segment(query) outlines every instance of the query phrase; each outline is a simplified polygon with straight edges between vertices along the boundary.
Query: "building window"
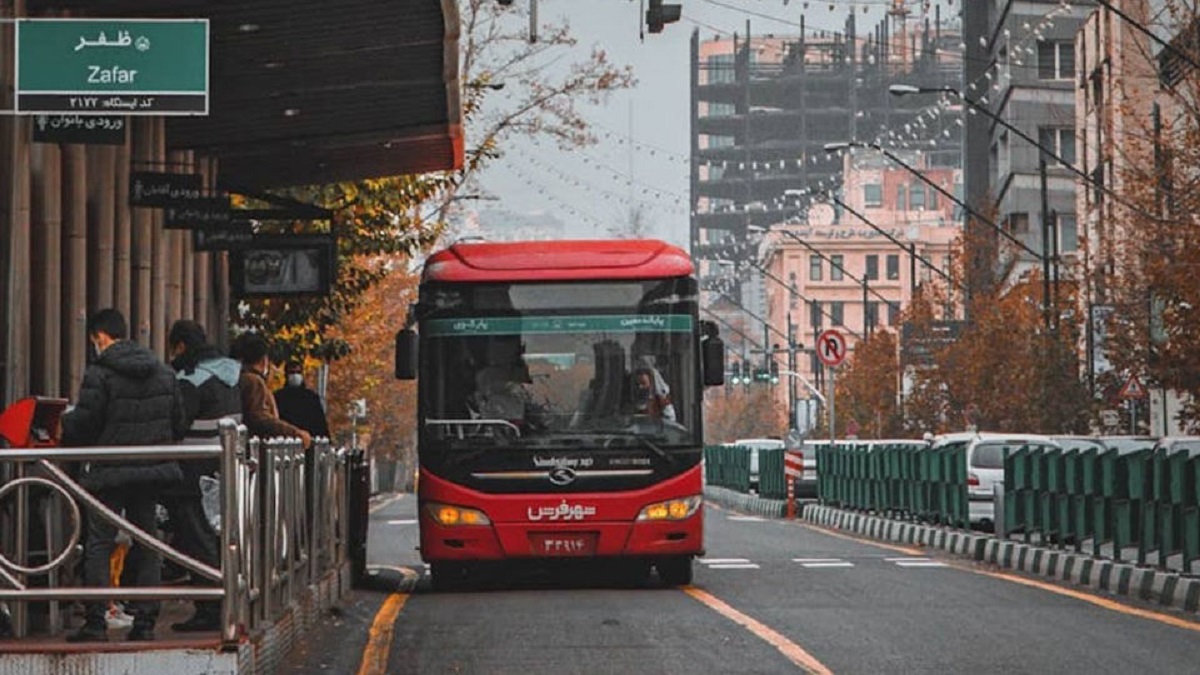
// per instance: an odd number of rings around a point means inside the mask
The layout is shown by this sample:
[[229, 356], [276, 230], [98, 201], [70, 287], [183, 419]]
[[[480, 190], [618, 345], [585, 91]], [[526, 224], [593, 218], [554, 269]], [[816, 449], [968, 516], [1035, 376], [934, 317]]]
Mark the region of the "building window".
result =
[[879, 262], [878, 255], [866, 255], [865, 278], [869, 280], [877, 280], [879, 277]]
[[1038, 78], [1044, 80], [1068, 80], [1073, 79], [1075, 54], [1073, 41], [1038, 41]]
[[1076, 159], [1075, 134], [1073, 127], [1040, 127], [1039, 132], [1039, 144], [1052, 152], [1063, 160], [1065, 164], [1074, 167]]
[[938, 210], [939, 206], [939, 193], [935, 190], [932, 189], [928, 191], [928, 210]]
[[900, 303], [893, 301], [887, 304], [888, 311], [887, 312], [887, 324], [893, 326], [898, 325], [900, 318]]
[[831, 268], [830, 279], [834, 281], [841, 281], [844, 277], [843, 273], [844, 269], [844, 254], [835, 254], [831, 256]]
[[823, 276], [822, 267], [822, 261], [820, 257], [814, 255], [809, 257], [810, 267], [810, 281], [821, 281]]
[[1027, 213], [1011, 213], [1007, 219], [1007, 224], [1009, 232], [1015, 235], [1027, 235], [1029, 232], [1029, 217]]
[[706, 84], [732, 83], [736, 82], [735, 54], [715, 54], [708, 57], [706, 67]]
[[1057, 218], [1059, 245], [1059, 253], [1072, 253], [1078, 251], [1078, 234], [1076, 217], [1072, 214], [1059, 214]]
[[883, 198], [882, 185], [878, 184], [866, 184], [863, 186], [864, 198], [864, 205], [869, 208], [877, 208], [882, 206]]
[[820, 302], [816, 301], [812, 301], [810, 304], [810, 322], [813, 328], [818, 329], [822, 329], [824, 322], [824, 311]]
[[830, 312], [831, 324], [834, 326], [844, 326], [844, 302], [835, 301], [830, 303]]
[[900, 211], [907, 211], [906, 186], [902, 184], [897, 186], [896, 209]]
[[892, 280], [898, 280], [900, 277], [900, 270], [899, 255], [888, 254], [886, 260], [886, 269], [887, 279]]
[[926, 193], [923, 185], [912, 185], [910, 188], [909, 205], [911, 210], [921, 210], [925, 208], [925, 197]]
[[877, 326], [879, 315], [879, 302], [871, 301], [866, 304], [866, 323], [868, 328], [873, 328]]

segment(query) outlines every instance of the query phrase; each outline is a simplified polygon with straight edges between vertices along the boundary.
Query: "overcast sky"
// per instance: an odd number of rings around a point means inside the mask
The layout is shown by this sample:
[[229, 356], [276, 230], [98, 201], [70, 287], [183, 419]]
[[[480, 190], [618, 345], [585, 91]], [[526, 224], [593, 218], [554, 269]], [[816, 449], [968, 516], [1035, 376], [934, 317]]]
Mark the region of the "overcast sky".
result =
[[[693, 29], [700, 28], [702, 39], [711, 39], [719, 32], [744, 34], [747, 18], [754, 34], [797, 35], [801, 13], [809, 30], [842, 30], [848, 11], [856, 11], [860, 28], [872, 26], [882, 18], [888, 0], [852, 1], [756, 0], [682, 0], [684, 20], [666, 26], [665, 31], [639, 42], [640, 0], [539, 0], [539, 11], [544, 20], [568, 15], [582, 58], [597, 44], [608, 52], [612, 62], [632, 65], [638, 84], [634, 89], [613, 94], [607, 104], [588, 113], [600, 142], [595, 146], [572, 152], [557, 151], [551, 143], [516, 139], [507, 144], [504, 157], [492, 164], [481, 179], [486, 191], [501, 198], [500, 202], [479, 204], [481, 209], [503, 209], [519, 213], [552, 212], [567, 224], [567, 235], [603, 235], [612, 222], [626, 222], [630, 190], [627, 180], [632, 155], [635, 200], [643, 205], [655, 235], [684, 246], [688, 239], [689, 105], [689, 41]], [[580, 216], [567, 214], [567, 207], [578, 209]], [[627, 141], [632, 120], [632, 144]], [[949, 3], [942, 0], [944, 17]]]

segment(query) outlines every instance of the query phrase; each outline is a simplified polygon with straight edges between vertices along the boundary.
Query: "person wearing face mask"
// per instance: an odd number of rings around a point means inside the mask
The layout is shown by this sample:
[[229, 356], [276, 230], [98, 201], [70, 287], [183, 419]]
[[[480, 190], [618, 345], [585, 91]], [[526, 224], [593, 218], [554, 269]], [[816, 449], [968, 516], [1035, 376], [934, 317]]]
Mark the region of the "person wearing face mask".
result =
[[305, 385], [302, 363], [292, 362], [286, 366], [286, 385], [273, 393], [280, 418], [306, 431], [314, 437], [328, 438], [330, 434], [324, 407], [319, 395]]
[[[63, 415], [61, 422], [62, 446], [148, 446], [170, 444], [183, 439], [190, 424], [175, 375], [152, 351], [126, 338], [128, 329], [123, 315], [115, 309], [103, 309], [90, 316], [86, 330], [95, 352], [93, 362], [86, 368], [75, 407]], [[85, 470], [79, 482], [112, 511], [120, 513], [135, 527], [153, 536], [157, 532], [156, 505], [164, 488], [183, 479], [177, 462], [144, 461], [140, 462], [96, 462]], [[115, 545], [116, 527], [90, 509], [86, 518], [86, 541], [83, 557], [83, 581], [89, 588], [110, 586], [110, 557]], [[154, 587], [161, 585], [161, 556], [137, 543], [130, 550], [126, 563], [133, 586]], [[67, 639], [73, 642], [107, 641], [106, 602], [92, 601], [85, 605], [85, 624]], [[128, 640], [152, 640], [160, 604], [155, 600], [128, 603], [134, 618]]]

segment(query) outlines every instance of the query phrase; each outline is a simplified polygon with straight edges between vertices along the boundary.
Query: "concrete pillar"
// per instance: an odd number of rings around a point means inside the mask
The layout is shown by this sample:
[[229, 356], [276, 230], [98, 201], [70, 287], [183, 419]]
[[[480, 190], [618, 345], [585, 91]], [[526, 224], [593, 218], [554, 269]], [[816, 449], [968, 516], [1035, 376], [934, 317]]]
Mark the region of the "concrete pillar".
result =
[[115, 187], [116, 153], [111, 146], [95, 145], [86, 147], [88, 184], [87, 189], [87, 212], [89, 236], [88, 297], [89, 305], [93, 310], [114, 307], [115, 249]]
[[[9, 116], [0, 116], [0, 244], [0, 300], [0, 319], [4, 322], [0, 327], [0, 406], [8, 403], [10, 375], [7, 361], [8, 345], [11, 341], [12, 324], [7, 320], [9, 316], [8, 282], [10, 262], [13, 257], [9, 245], [12, 228], [12, 194], [9, 188], [12, 184], [15, 165], [12, 146], [15, 134], [14, 126], [16, 118]], [[0, 107], [11, 108], [13, 104], [11, 83], [14, 74], [9, 63], [0, 63]], [[10, 24], [0, 24], [0, 54], [10, 54], [13, 47]], [[14, 8], [8, 4], [0, 4], [0, 19], [14, 16]]]
[[[213, 323], [214, 318], [211, 312], [213, 295], [213, 289], [212, 285], [214, 258], [209, 252], [203, 251], [195, 251], [194, 282], [195, 290], [194, 294], [193, 311], [194, 319], [204, 325], [210, 337], [214, 344], [219, 344], [219, 334], [223, 330]], [[213, 184], [211, 177], [212, 169], [208, 157], [198, 157], [195, 161], [196, 170], [202, 177], [204, 187], [206, 191], [210, 190]]]
[[113, 305], [132, 322], [132, 216], [129, 204], [129, 177], [132, 146], [132, 139], [127, 136], [126, 144], [116, 148], [114, 193], [115, 199], [114, 232], [114, 280]]
[[[229, 256], [227, 251], [209, 253], [215, 260], [212, 273], [214, 277], [211, 281], [214, 296], [211, 305], [212, 318], [209, 323], [209, 332], [217, 347], [227, 352], [230, 344], [231, 308], [231, 298], [229, 282]], [[215, 188], [220, 187], [218, 158], [209, 158], [209, 184]]]
[[86, 363], [86, 344], [88, 248], [86, 207], [87, 195], [87, 172], [85, 147], [77, 145], [65, 145], [62, 151], [62, 206], [64, 241], [62, 264], [64, 283], [62, 291], [63, 321], [62, 339], [63, 375], [62, 388], [71, 398], [78, 393]]
[[31, 393], [48, 396], [59, 396], [61, 391], [61, 354], [62, 314], [60, 310], [62, 289], [62, 192], [60, 150], [56, 144], [33, 144], [31, 151], [32, 169], [32, 204], [33, 218], [32, 241], [32, 288]]
[[[180, 238], [181, 258], [180, 272], [181, 276], [181, 318], [194, 320], [197, 316], [194, 309], [196, 281], [195, 269], [196, 257], [193, 251], [193, 239], [191, 231], [183, 231]], [[200, 173], [200, 168], [197, 164], [194, 151], [187, 151], [184, 157], [190, 173]]]
[[[4, 405], [29, 392], [30, 244], [29, 124], [27, 119], [4, 114], [0, 118], [0, 318], [3, 322], [0, 332], [0, 405]], [[14, 103], [12, 85], [15, 76], [9, 58], [0, 63], [0, 107], [12, 109]], [[0, 16], [25, 16], [25, 0], [13, 0], [0, 5]], [[10, 23], [0, 29], [0, 54], [11, 54], [13, 50], [13, 31]]]
[[[151, 265], [150, 278], [152, 286], [150, 316], [151, 323], [148, 346], [161, 357], [165, 357], [166, 349], [165, 345], [168, 317], [167, 279], [168, 271], [168, 243], [163, 227], [165, 213], [163, 209], [152, 209]], [[152, 120], [152, 161], [157, 166], [162, 166], [168, 161], [165, 145], [165, 121], [159, 118]]]
[[[185, 235], [190, 236], [190, 230], [179, 230], [171, 229], [165, 231], [167, 265], [166, 274], [166, 304], [167, 325], [183, 317], [183, 276], [184, 272], [183, 249], [183, 242]], [[193, 173], [185, 151], [171, 151], [168, 156], [172, 172]]]
[[[152, 234], [152, 219], [153, 209], [139, 207], [131, 209], [132, 227], [131, 241], [132, 261], [132, 308], [130, 320], [131, 336], [143, 345], [150, 345], [151, 311], [152, 302], [150, 277], [153, 247]], [[151, 161], [153, 146], [153, 119], [140, 118], [133, 122], [133, 152], [132, 157], [133, 167], [138, 170], [147, 170], [147, 164]]]

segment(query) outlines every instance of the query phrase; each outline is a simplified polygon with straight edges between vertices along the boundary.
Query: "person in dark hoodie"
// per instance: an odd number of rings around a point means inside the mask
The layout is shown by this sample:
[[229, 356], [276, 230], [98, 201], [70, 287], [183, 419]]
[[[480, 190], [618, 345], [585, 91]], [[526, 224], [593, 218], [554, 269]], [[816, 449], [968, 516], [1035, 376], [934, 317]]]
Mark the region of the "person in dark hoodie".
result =
[[[127, 324], [122, 314], [114, 309], [102, 309], [89, 318], [86, 331], [94, 349], [95, 359], [86, 369], [76, 405], [62, 416], [62, 445], [69, 447], [88, 446], [134, 446], [171, 444], [184, 438], [189, 423], [174, 372], [148, 349], [127, 339]], [[131, 524], [154, 537], [156, 530], [156, 505], [164, 486], [182, 479], [176, 462], [147, 461], [143, 462], [98, 462], [87, 468], [81, 481], [107, 508], [124, 515]], [[110, 560], [117, 528], [90, 509], [86, 519], [87, 534], [83, 562], [84, 583], [89, 587], [106, 587], [110, 584]], [[158, 554], [135, 542], [125, 562], [134, 586], [153, 587], [161, 584], [161, 560]], [[85, 624], [67, 639], [76, 642], [108, 640], [104, 601], [85, 604]], [[128, 640], [153, 640], [159, 605], [156, 600], [129, 603], [134, 619]]]
[[[242, 403], [238, 383], [242, 366], [236, 360], [223, 356], [217, 348], [209, 344], [203, 327], [194, 321], [181, 319], [173, 324], [168, 336], [168, 346], [188, 416], [192, 421], [184, 442], [191, 444], [219, 444], [219, 421], [225, 417], [240, 423], [242, 416]], [[200, 485], [201, 477], [215, 475], [221, 467], [218, 458], [181, 462], [183, 482], [165, 491], [163, 497], [175, 538], [173, 542], [180, 551], [212, 567], [220, 568], [219, 540], [203, 510]], [[178, 632], [212, 631], [220, 629], [220, 601], [196, 601], [194, 617], [186, 621], [173, 624], [172, 629]]]

